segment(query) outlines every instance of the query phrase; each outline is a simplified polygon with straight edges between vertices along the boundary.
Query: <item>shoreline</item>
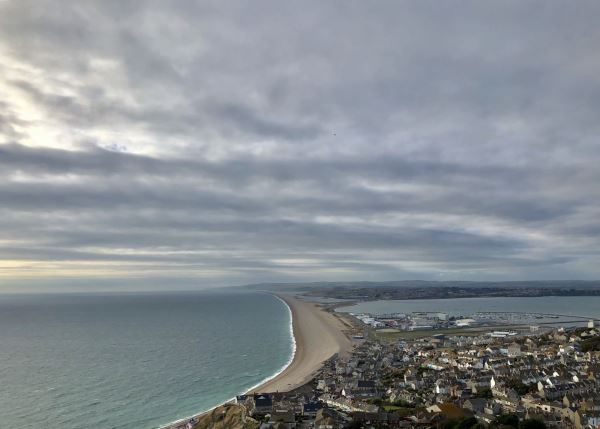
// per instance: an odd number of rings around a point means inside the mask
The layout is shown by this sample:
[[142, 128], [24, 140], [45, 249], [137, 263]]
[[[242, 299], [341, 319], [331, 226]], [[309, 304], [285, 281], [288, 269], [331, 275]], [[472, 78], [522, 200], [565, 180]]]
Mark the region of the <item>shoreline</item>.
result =
[[287, 370], [297, 357], [298, 351], [298, 346], [295, 329], [296, 324], [294, 318], [295, 317], [292, 308], [284, 298], [274, 293], [266, 292], [273, 296], [284, 304], [288, 311], [290, 320], [289, 323], [289, 332], [292, 343], [292, 354], [288, 360], [277, 372], [261, 381], [247, 390], [242, 394], [250, 394], [257, 391], [257, 390], [280, 377], [283, 372]]
[[284, 302], [291, 311], [292, 319], [292, 332], [295, 343], [295, 352], [289, 364], [280, 372], [270, 379], [249, 390], [247, 393], [266, 393], [287, 392], [303, 385], [310, 381], [327, 360], [336, 354], [344, 355], [350, 352], [352, 345], [347, 335], [343, 332], [346, 328], [338, 317], [320, 307], [316, 303], [299, 299], [291, 294], [272, 294]]
[[[290, 331], [293, 347], [292, 355], [288, 361], [279, 371], [250, 388], [239, 394], [268, 393], [287, 392], [303, 385], [310, 381], [327, 360], [335, 354], [344, 355], [350, 352], [352, 348], [351, 340], [343, 331], [348, 328], [339, 318], [310, 301], [305, 301], [297, 298], [293, 295], [270, 292], [265, 292], [274, 296], [284, 304], [290, 313]], [[226, 404], [230, 403], [237, 398], [233, 397], [200, 413], [179, 419], [158, 427], [157, 429], [176, 429], [183, 428], [190, 419], [199, 418]]]

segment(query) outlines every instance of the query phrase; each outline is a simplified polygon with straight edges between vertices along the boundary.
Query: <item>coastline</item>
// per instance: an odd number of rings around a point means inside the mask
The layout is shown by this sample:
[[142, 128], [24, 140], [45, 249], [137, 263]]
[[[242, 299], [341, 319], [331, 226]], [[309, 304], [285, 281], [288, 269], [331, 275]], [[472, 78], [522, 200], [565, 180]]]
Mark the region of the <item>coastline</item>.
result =
[[293, 336], [295, 343], [295, 353], [289, 364], [279, 373], [272, 378], [251, 389], [248, 393], [270, 393], [290, 391], [303, 385], [310, 381], [314, 375], [322, 366], [324, 362], [336, 354], [345, 355], [350, 352], [352, 345], [347, 335], [343, 332], [346, 328], [338, 317], [324, 310], [312, 302], [301, 300], [292, 295], [284, 294], [274, 294], [286, 304], [290, 310], [292, 315]]
[[[323, 363], [337, 353], [343, 356], [351, 352], [352, 346], [351, 340], [344, 332], [347, 328], [338, 316], [328, 312], [312, 302], [298, 299], [295, 295], [267, 292], [283, 302], [290, 312], [290, 332], [293, 344], [293, 353], [288, 362], [278, 372], [247, 390], [244, 394], [285, 392], [299, 387], [310, 381], [318, 370], [322, 367]], [[184, 428], [186, 423], [193, 418], [199, 418], [226, 404], [230, 403], [236, 399], [234, 397], [200, 413], [179, 419], [159, 427], [158, 429], [175, 429]]]
[[289, 333], [292, 343], [292, 354], [288, 360], [277, 372], [261, 381], [244, 392], [244, 394], [249, 394], [255, 392], [262, 387], [273, 381], [282, 375], [283, 372], [293, 363], [294, 359], [297, 359], [297, 349], [298, 347], [296, 337], [295, 328], [294, 313], [291, 306], [279, 295], [273, 293], [265, 292], [272, 295], [284, 304], [288, 311], [289, 315]]

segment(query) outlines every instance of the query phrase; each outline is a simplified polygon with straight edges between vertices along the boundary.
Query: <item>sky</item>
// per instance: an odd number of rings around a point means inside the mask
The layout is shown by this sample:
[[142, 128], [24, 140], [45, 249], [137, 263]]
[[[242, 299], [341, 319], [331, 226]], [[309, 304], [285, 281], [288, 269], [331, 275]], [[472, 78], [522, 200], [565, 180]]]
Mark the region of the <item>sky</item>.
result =
[[600, 1], [301, 1], [255, 1], [1, 0], [0, 5], [0, 291], [194, 288], [272, 281], [365, 280], [455, 280], [600, 279]]

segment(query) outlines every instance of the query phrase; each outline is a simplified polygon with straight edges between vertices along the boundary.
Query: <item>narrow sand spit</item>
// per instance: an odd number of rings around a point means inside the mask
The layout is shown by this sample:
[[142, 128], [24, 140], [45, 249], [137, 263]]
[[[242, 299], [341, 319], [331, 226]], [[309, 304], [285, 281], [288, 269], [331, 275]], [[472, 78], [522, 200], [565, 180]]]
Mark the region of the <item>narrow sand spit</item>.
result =
[[337, 353], [343, 356], [351, 350], [351, 342], [343, 330], [347, 328], [337, 316], [325, 311], [313, 303], [301, 300], [291, 295], [277, 294], [278, 297], [285, 301], [292, 311], [293, 331], [296, 343], [296, 352], [290, 365], [276, 377], [255, 388], [253, 392], [267, 393], [288, 391], [298, 387], [308, 382], [327, 359]]

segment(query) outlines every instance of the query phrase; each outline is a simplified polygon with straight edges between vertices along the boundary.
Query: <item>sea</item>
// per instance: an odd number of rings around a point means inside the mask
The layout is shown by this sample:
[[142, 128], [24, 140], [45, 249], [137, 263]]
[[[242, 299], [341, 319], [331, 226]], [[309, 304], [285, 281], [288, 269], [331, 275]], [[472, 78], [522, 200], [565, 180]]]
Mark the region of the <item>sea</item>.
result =
[[478, 312], [512, 313], [501, 316], [505, 321], [515, 323], [549, 323], [568, 326], [574, 325], [587, 326], [588, 319], [600, 319], [600, 296], [547, 296], [545, 297], [485, 297], [442, 299], [394, 300], [367, 301], [347, 306], [338, 307], [336, 311], [358, 314], [365, 313], [377, 315], [398, 313], [407, 314], [417, 312], [442, 312], [455, 317], [467, 317]]
[[191, 293], [111, 294], [0, 295], [0, 428], [81, 429], [85, 428], [110, 429], [131, 428], [152, 429], [214, 407], [274, 376], [287, 366], [294, 353], [290, 311], [286, 304], [273, 295], [257, 292], [204, 291]]

